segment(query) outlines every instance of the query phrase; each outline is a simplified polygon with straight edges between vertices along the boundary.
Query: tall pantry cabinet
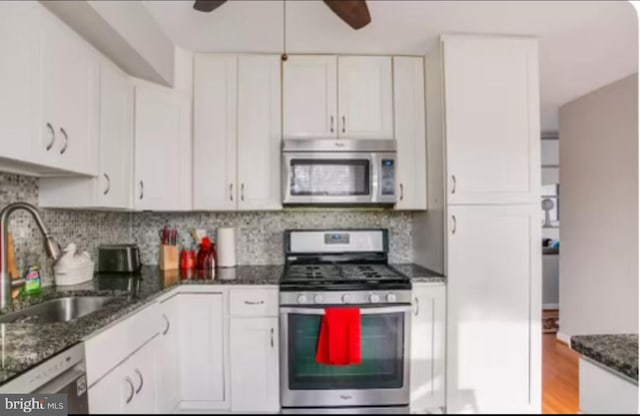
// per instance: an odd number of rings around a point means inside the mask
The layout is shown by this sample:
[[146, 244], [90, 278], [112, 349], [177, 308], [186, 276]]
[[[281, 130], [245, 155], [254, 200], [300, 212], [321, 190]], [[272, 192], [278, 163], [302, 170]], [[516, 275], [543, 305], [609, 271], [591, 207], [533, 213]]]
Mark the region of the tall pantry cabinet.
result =
[[414, 215], [415, 260], [427, 267], [444, 272], [447, 276], [447, 354], [446, 409], [448, 413], [504, 413], [541, 412], [541, 275], [539, 187], [539, 107], [537, 41], [529, 38], [455, 35], [446, 35], [425, 60], [427, 103], [428, 211]]

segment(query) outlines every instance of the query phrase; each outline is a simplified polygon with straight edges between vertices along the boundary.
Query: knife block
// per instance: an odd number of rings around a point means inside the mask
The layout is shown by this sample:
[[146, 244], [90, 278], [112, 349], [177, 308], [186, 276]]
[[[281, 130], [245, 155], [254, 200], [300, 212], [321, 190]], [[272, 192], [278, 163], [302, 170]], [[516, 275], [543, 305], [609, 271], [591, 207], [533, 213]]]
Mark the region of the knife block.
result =
[[175, 270], [179, 269], [179, 252], [177, 246], [164, 245], [164, 244], [160, 246], [159, 257], [159, 266], [161, 270]]

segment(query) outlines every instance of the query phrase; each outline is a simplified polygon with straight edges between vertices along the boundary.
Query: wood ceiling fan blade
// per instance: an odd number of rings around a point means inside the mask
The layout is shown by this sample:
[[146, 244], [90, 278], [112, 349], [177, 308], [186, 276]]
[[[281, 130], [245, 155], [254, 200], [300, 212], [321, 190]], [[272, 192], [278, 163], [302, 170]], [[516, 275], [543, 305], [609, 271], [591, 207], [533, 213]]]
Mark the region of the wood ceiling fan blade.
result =
[[195, 0], [193, 8], [196, 10], [203, 12], [210, 12], [214, 10], [227, 1], [228, 0]]
[[359, 29], [365, 26], [371, 22], [371, 19], [367, 5], [365, 0], [324, 0], [325, 4], [339, 17], [355, 30]]

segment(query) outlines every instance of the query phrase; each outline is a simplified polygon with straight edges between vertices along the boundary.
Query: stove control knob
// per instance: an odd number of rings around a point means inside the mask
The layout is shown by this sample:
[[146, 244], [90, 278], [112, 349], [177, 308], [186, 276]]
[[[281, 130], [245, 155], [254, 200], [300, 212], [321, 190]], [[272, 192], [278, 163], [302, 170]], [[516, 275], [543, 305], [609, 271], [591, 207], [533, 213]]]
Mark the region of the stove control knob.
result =
[[380, 301], [380, 296], [376, 294], [371, 294], [369, 297], [369, 301], [372, 303], [376, 303]]
[[391, 303], [396, 302], [397, 298], [395, 294], [391, 293], [390, 293], [386, 295], [386, 298], [387, 302]]
[[307, 302], [307, 297], [304, 295], [299, 295], [297, 298], [297, 302], [300, 304], [302, 304]]
[[315, 295], [314, 300], [315, 303], [322, 303], [323, 301], [323, 296], [321, 295]]
[[351, 299], [351, 295], [347, 294], [346, 294], [342, 296], [342, 302], [345, 303], [350, 303]]

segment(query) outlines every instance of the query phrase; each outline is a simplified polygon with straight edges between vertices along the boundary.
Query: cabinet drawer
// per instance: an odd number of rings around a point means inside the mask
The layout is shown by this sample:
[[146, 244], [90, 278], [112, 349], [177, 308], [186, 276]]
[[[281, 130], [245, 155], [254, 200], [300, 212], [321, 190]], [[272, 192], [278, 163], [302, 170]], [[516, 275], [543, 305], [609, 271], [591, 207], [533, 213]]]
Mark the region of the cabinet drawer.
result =
[[232, 289], [230, 292], [230, 316], [277, 316], [278, 310], [278, 289], [271, 289], [259, 288], [257, 289]]
[[87, 385], [91, 385], [129, 356], [155, 335], [163, 328], [163, 322], [157, 312], [155, 305], [151, 305], [123, 319], [100, 333], [85, 340], [85, 348], [87, 371]]

